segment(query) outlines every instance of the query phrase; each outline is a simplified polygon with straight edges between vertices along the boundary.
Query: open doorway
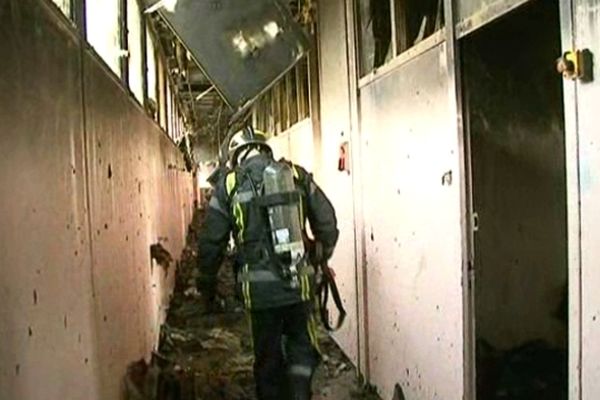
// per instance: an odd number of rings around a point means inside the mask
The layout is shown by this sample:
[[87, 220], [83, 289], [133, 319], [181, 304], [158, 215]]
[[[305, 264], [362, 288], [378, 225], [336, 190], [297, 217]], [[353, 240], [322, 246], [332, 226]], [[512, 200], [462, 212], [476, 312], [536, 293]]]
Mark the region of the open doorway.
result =
[[470, 141], [470, 156], [472, 168], [473, 207], [477, 223], [474, 242], [475, 258], [474, 311], [475, 315], [477, 398], [481, 400], [567, 400], [568, 340], [566, 178], [562, 82], [554, 67], [553, 60], [561, 53], [558, 3], [541, 0], [533, 1], [486, 27], [463, 39], [464, 92], [465, 118]]

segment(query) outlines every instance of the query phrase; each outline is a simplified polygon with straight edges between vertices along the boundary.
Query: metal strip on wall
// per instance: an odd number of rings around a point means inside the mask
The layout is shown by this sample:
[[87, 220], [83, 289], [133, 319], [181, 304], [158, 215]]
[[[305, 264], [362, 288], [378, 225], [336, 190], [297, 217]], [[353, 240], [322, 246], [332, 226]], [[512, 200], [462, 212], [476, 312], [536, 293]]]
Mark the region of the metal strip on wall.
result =
[[461, 55], [458, 40], [458, 29], [455, 23], [458, 18], [458, 4], [452, 0], [445, 0], [444, 6], [446, 25], [446, 48], [450, 110], [458, 139], [460, 195], [462, 274], [463, 304], [463, 335], [464, 375], [463, 400], [476, 399], [475, 323], [474, 290], [472, 270], [474, 251], [473, 245], [474, 241], [472, 228], [470, 223], [473, 210], [472, 180], [469, 136], [465, 130], [464, 119]]
[[[456, 36], [461, 38], [469, 34], [486, 25], [530, 1], [532, 0], [458, 0], [458, 4], [454, 1], [445, 3], [454, 3], [455, 5]], [[479, 3], [479, 5], [474, 6], [475, 3]]]
[[346, 39], [348, 66], [350, 119], [349, 124], [351, 150], [350, 154], [352, 169], [352, 176], [354, 216], [355, 264], [356, 284], [357, 342], [358, 370], [367, 381], [370, 377], [368, 334], [368, 306], [366, 294], [367, 287], [366, 272], [366, 260], [365, 256], [366, 240], [364, 223], [363, 206], [364, 199], [361, 150], [360, 115], [359, 100], [359, 77], [358, 54], [356, 30], [357, 23], [356, 12], [352, 0], [345, 0], [346, 24]]

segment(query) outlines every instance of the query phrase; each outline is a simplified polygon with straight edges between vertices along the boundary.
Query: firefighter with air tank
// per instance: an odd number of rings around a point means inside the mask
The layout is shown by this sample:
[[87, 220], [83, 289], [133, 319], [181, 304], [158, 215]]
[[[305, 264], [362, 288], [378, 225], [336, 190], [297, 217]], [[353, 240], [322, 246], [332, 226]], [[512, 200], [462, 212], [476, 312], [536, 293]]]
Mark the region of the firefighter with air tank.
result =
[[[264, 135], [249, 126], [232, 135], [228, 145], [229, 168], [218, 176], [199, 240], [199, 266], [201, 273], [199, 288], [208, 301], [215, 295], [215, 279], [231, 234], [234, 238], [238, 254], [237, 280], [245, 307], [250, 316], [254, 350], [254, 371], [258, 400], [307, 400], [311, 398], [311, 380], [320, 357], [317, 335], [317, 320], [314, 314], [317, 266], [331, 257], [338, 238], [337, 222], [333, 206], [309, 173], [302, 168], [285, 160], [276, 161]], [[308, 239], [305, 227], [307, 221], [315, 240]]]

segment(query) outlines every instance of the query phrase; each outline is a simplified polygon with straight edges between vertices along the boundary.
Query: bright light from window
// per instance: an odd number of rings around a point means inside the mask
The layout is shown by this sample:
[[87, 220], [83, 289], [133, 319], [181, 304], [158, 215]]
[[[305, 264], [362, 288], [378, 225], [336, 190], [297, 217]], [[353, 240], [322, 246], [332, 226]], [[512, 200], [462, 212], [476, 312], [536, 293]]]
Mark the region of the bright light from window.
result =
[[172, 13], [174, 12], [177, 5], [178, 0], [160, 0], [150, 7], [144, 12], [149, 13], [151, 13], [158, 10], [158, 9], [163, 8], [167, 11], [171, 12]]
[[52, 0], [60, 9], [66, 16], [70, 18], [71, 12], [71, 4], [70, 0]]
[[120, 45], [119, 12], [119, 0], [87, 0], [86, 5], [86, 32], [88, 41], [100, 56], [117, 75], [120, 75], [120, 58], [123, 54]]
[[142, 59], [142, 39], [140, 11], [139, 5], [137, 0], [127, 0], [128, 34], [129, 60], [129, 86], [131, 90], [141, 104], [143, 101], [143, 82]]
[[168, 81], [167, 79], [166, 86], [166, 106], [167, 104], [166, 111], [167, 115], [166, 116], [167, 120], [166, 121], [166, 128], [167, 132], [172, 139], [173, 137], [173, 131], [172, 127], [173, 115], [173, 106], [170, 86]]
[[155, 103], [157, 100], [157, 68], [155, 56], [155, 50], [154, 43], [150, 34], [148, 30], [146, 31], [147, 55], [147, 74], [148, 98], [153, 100]]

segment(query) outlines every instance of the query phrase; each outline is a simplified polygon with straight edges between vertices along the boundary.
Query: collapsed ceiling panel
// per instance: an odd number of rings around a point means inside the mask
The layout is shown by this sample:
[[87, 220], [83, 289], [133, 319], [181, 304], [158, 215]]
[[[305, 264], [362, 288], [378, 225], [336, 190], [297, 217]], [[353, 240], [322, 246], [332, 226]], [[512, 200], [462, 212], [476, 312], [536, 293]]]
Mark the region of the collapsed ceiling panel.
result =
[[308, 51], [308, 40], [302, 29], [293, 18], [288, 8], [278, 0], [160, 0], [145, 0], [149, 10], [157, 10], [161, 16], [185, 46], [219, 93], [233, 109], [245, 108], [299, 61]]

